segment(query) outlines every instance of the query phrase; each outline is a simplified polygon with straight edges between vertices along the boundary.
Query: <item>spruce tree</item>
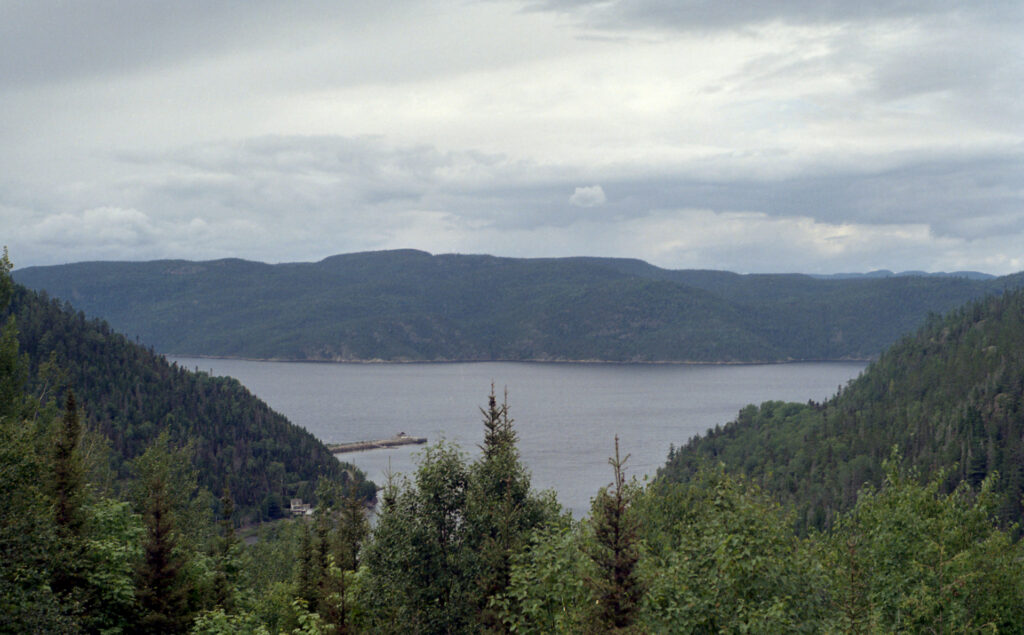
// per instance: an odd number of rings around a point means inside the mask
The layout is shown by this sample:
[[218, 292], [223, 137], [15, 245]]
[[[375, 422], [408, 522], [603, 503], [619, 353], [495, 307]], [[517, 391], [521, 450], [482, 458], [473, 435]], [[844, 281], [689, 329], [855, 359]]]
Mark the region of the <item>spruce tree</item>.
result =
[[350, 488], [340, 503], [334, 548], [334, 562], [338, 570], [331, 572], [338, 575], [333, 589], [336, 595], [336, 600], [333, 604], [333, 612], [328, 620], [337, 626], [339, 633], [349, 633], [349, 577], [359, 567], [359, 551], [369, 532], [369, 526], [362, 503], [356, 496], [354, 488]]
[[319, 583], [320, 579], [316, 548], [314, 544], [312, 532], [308, 523], [303, 521], [300, 543], [298, 567], [296, 571], [296, 595], [305, 602], [305, 606], [315, 609], [319, 598]]
[[214, 592], [214, 600], [217, 606], [223, 608], [225, 612], [230, 613], [234, 611], [236, 602], [235, 598], [240, 568], [240, 542], [235, 532], [233, 516], [234, 512], [234, 504], [229, 489], [225, 487], [221, 500], [221, 528], [220, 535], [217, 540], [215, 558], [217, 570], [215, 575]]
[[[12, 313], [0, 329], [0, 421], [6, 420], [11, 423], [20, 424], [20, 419], [28, 415], [27, 405], [29, 401], [25, 389], [28, 373], [27, 358], [20, 353], [16, 321]], [[5, 247], [0, 258], [0, 313], [6, 309], [12, 298], [14, 286], [9, 274], [12, 267]]]
[[84, 591], [83, 562], [85, 558], [85, 546], [83, 533], [85, 520], [82, 508], [85, 491], [84, 472], [79, 451], [81, 431], [77, 405], [74, 394], [69, 390], [66, 397], [64, 416], [54, 432], [52, 459], [53, 479], [52, 483], [53, 519], [58, 541], [58, 549], [54, 556], [54, 563], [52, 575], [52, 587], [54, 592], [72, 602], [81, 602]]
[[196, 478], [188, 457], [188, 449], [173, 450], [168, 434], [163, 431], [145, 453], [134, 461], [140, 487], [136, 489], [136, 506], [142, 510], [145, 532], [143, 538], [143, 558], [137, 572], [136, 591], [140, 608], [139, 630], [144, 632], [165, 633], [180, 632], [191, 619], [192, 608], [189, 603], [191, 588], [186, 572], [191, 546], [187, 533], [181, 530], [179, 519], [189, 518], [189, 503], [196, 491]]
[[613, 489], [602, 488], [593, 501], [590, 521], [594, 532], [594, 542], [588, 554], [596, 566], [598, 573], [587, 580], [596, 601], [596, 619], [598, 628], [605, 631], [625, 630], [633, 625], [643, 594], [643, 587], [635, 570], [639, 557], [639, 521], [632, 507], [636, 494], [636, 488], [625, 480], [624, 465], [629, 456], [620, 459], [618, 437], [615, 436], [615, 457], [609, 460], [614, 472]]
[[359, 563], [359, 555], [362, 545], [369, 533], [369, 526], [363, 504], [356, 495], [353, 488], [342, 498], [338, 526], [338, 537], [336, 549], [336, 559], [339, 567], [344, 571], [352, 571], [358, 569]]
[[141, 611], [139, 626], [141, 631], [151, 633], [181, 633], [188, 622], [188, 590], [183, 574], [184, 562], [177, 549], [178, 539], [175, 529], [173, 514], [166, 490], [166, 484], [162, 476], [157, 476], [149, 485], [149, 495], [145, 518], [144, 557], [138, 572], [137, 595]]
[[517, 445], [517, 437], [509, 411], [507, 393], [499, 406], [492, 383], [487, 409], [481, 409], [484, 427], [484, 441], [481, 446], [481, 457], [470, 467], [470, 482], [467, 499], [468, 551], [474, 554], [477, 592], [475, 601], [480, 629], [489, 632], [505, 632], [506, 628], [490, 601], [505, 592], [509, 585], [512, 556], [523, 548], [531, 531], [557, 516], [557, 507], [546, 504], [531, 488], [529, 473], [521, 462]]

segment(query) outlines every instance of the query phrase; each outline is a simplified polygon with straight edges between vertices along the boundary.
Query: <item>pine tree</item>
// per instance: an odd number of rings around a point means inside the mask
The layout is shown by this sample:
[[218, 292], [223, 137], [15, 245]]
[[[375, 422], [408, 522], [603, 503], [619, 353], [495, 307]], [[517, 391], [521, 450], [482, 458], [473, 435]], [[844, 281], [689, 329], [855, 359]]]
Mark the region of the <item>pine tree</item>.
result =
[[[28, 373], [26, 358], [19, 352], [18, 330], [14, 316], [10, 315], [0, 329], [0, 421], [5, 420], [20, 423], [20, 419], [26, 416], [28, 399], [25, 390]], [[6, 309], [12, 298], [14, 286], [9, 274], [12, 267], [5, 247], [0, 258], [0, 311]]]
[[[145, 453], [133, 462], [141, 489], [136, 490], [137, 506], [142, 509], [145, 532], [143, 539], [143, 558], [137, 572], [136, 591], [141, 611], [139, 627], [143, 632], [165, 633], [180, 632], [191, 618], [192, 608], [188, 602], [192, 588], [185, 573], [191, 546], [187, 534], [179, 529], [179, 519], [190, 518], [189, 503], [196, 491], [196, 477], [188, 458], [189, 448], [173, 450], [168, 434], [163, 431]], [[197, 518], [195, 522], [202, 523], [210, 521]]]
[[67, 391], [64, 416], [54, 434], [52, 461], [53, 477], [52, 493], [53, 501], [53, 518], [58, 540], [58, 550], [55, 554], [52, 578], [52, 587], [54, 592], [71, 600], [71, 595], [81, 596], [85, 582], [83, 575], [85, 548], [83, 533], [85, 520], [82, 508], [85, 491], [84, 472], [79, 451], [79, 444], [82, 432], [78, 414], [77, 404], [73, 392]]
[[225, 487], [221, 500], [221, 531], [217, 543], [217, 550], [215, 554], [217, 568], [214, 586], [214, 598], [216, 605], [222, 608], [229, 613], [235, 609], [235, 598], [240, 568], [240, 542], [235, 532], [233, 516], [234, 512], [234, 504], [229, 489]]
[[502, 454], [506, 454], [516, 450], [517, 436], [512, 426], [512, 420], [509, 416], [509, 411], [507, 401], [507, 390], [503, 403], [498, 406], [493, 382], [488, 399], [488, 410], [481, 408], [480, 411], [484, 418], [484, 441], [481, 447], [484, 462], [493, 459]]
[[177, 549], [178, 540], [174, 524], [173, 513], [167, 496], [165, 480], [158, 475], [149, 485], [149, 497], [145, 517], [144, 559], [138, 571], [137, 594], [141, 611], [140, 630], [151, 633], [175, 633], [183, 631], [188, 621], [188, 590], [183, 574], [184, 562]]
[[[4, 323], [0, 333], [0, 491], [4, 497], [0, 512], [0, 632], [52, 632], [71, 631], [75, 628], [52, 589], [52, 568], [54, 552], [58, 551], [48, 486], [49, 458], [39, 452], [36, 430], [27, 419], [29, 412], [25, 384], [28, 376], [26, 358], [19, 351], [18, 329], [12, 314]], [[6, 310], [15, 287], [10, 277], [11, 264], [5, 247], [0, 258], [0, 314]]]
[[335, 541], [334, 560], [337, 568], [336, 573], [337, 577], [334, 591], [336, 595], [331, 620], [338, 628], [338, 633], [348, 633], [349, 608], [349, 574], [358, 569], [360, 549], [369, 532], [369, 526], [362, 503], [356, 495], [353, 487], [346, 494], [341, 500], [338, 515], [337, 532]]
[[359, 553], [363, 543], [369, 533], [369, 524], [366, 517], [366, 513], [362, 503], [357, 497], [354, 490], [350, 490], [342, 499], [339, 512], [338, 537], [336, 551], [336, 557], [338, 565], [343, 571], [352, 571], [358, 569], [359, 563]]
[[296, 573], [296, 593], [298, 598], [302, 599], [307, 607], [316, 608], [319, 596], [318, 588], [320, 577], [316, 551], [311, 530], [308, 523], [303, 522], [300, 544], [299, 561]]
[[601, 630], [610, 631], [626, 629], [633, 625], [644, 591], [635, 570], [639, 557], [639, 522], [632, 508], [636, 493], [635, 486], [625, 481], [624, 465], [629, 456], [620, 460], [618, 437], [615, 436], [615, 457], [609, 460], [614, 472], [614, 480], [611, 491], [603, 487], [592, 503], [591, 520], [595, 542], [589, 550], [589, 556], [597, 567], [598, 573], [587, 581], [595, 597], [597, 609], [596, 619]]
[[524, 546], [531, 531], [557, 516], [556, 506], [547, 506], [531, 489], [529, 474], [521, 462], [517, 445], [517, 437], [509, 411], [506, 391], [504, 401], [499, 406], [492, 383], [487, 409], [482, 409], [484, 434], [481, 456], [471, 467], [466, 516], [468, 529], [467, 546], [476, 559], [476, 604], [480, 628], [488, 632], [503, 632], [507, 630], [491, 600], [505, 592], [510, 584], [511, 557]]

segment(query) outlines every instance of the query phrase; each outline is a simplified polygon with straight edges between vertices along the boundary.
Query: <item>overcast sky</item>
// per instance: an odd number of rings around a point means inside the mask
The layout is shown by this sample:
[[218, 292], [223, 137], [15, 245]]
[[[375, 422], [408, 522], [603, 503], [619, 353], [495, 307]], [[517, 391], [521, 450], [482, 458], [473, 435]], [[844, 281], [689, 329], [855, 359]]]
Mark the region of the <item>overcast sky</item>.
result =
[[881, 269], [976, 270], [999, 274], [1024, 270], [1024, 2], [791, 0], [738, 3], [692, 0], [417, 1], [75, 2], [0, 0], [0, 237], [16, 267], [90, 260], [239, 257], [269, 262], [317, 260], [336, 253], [395, 248], [526, 257], [583, 255], [637, 257], [663, 267], [823, 273]]

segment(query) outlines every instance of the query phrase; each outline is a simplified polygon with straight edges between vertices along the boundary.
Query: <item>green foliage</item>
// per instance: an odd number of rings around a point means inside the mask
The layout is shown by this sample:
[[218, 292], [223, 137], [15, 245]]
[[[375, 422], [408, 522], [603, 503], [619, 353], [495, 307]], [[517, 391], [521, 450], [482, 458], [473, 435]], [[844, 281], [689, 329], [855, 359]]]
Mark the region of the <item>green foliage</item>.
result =
[[701, 471], [693, 481], [684, 485], [657, 482], [637, 504], [647, 550], [640, 570], [648, 585], [642, 616], [645, 629], [651, 632], [754, 632], [762, 633], [819, 632], [829, 613], [824, 572], [810, 551], [809, 545], [795, 536], [791, 521], [779, 506], [757, 488], [718, 470]]
[[[0, 329], [0, 422], [12, 423], [28, 417], [30, 403], [24, 387], [28, 377], [28, 358], [21, 354], [16, 320], [13, 315], [7, 314]], [[5, 246], [0, 262], [0, 317], [8, 310], [14, 290], [14, 285], [9, 276], [11, 265]]]
[[977, 495], [972, 495], [966, 482], [949, 494], [940, 493], [941, 476], [924, 485], [897, 469], [898, 455], [886, 463], [886, 477], [881, 489], [864, 488], [854, 509], [840, 520], [835, 531], [826, 538], [825, 568], [832, 573], [835, 605], [840, 615], [840, 629], [849, 632], [1008, 632], [1017, 630], [1024, 621], [1024, 556], [1021, 543], [1014, 543], [1008, 532], [998, 529], [993, 519], [994, 477], [986, 479]]
[[213, 556], [215, 569], [213, 583], [214, 604], [227, 612], [233, 612], [239, 604], [238, 587], [240, 573], [242, 546], [235, 532], [233, 517], [234, 513], [234, 504], [229, 490], [225, 488], [221, 501], [220, 535], [215, 538]]
[[260, 623], [257, 617], [251, 613], [227, 613], [223, 607], [205, 611], [196, 616], [189, 633], [193, 635], [270, 635], [271, 631], [267, 629], [265, 625]]
[[189, 551], [178, 527], [178, 517], [183, 514], [195, 488], [194, 473], [181, 471], [182, 457], [169, 449], [166, 435], [162, 435], [154, 445], [137, 460], [141, 483], [145, 487], [143, 557], [138, 570], [137, 593], [140, 611], [138, 628], [147, 632], [172, 633], [183, 631], [192, 616], [189, 603], [190, 583], [187, 573]]
[[500, 612], [503, 621], [510, 631], [525, 634], [576, 633], [585, 632], [592, 624], [590, 611], [593, 601], [585, 581], [597, 574], [592, 561], [584, 552], [582, 544], [584, 539], [579, 526], [563, 521], [532, 531], [528, 547], [513, 556], [509, 584], [505, 593], [495, 597], [492, 603]]
[[377, 604], [384, 623], [402, 623], [415, 632], [465, 632], [471, 617], [472, 570], [470, 566], [470, 553], [462, 548], [465, 538], [464, 512], [469, 475], [464, 456], [455, 448], [442, 442], [425, 448], [415, 476], [415, 484], [405, 483], [398, 492], [393, 507], [382, 510], [364, 560], [373, 574], [368, 602]]
[[49, 395], [70, 387], [83, 404], [83, 426], [108, 448], [106, 469], [114, 482], [131, 479], [130, 464], [155, 440], [159, 431], [166, 431], [177, 444], [191, 443], [191, 463], [197, 468], [202, 486], [214, 493], [231, 488], [239, 520], [276, 517], [267, 514], [275, 504], [279, 515], [282, 502], [304, 485], [324, 476], [357, 490], [364, 498], [373, 499], [375, 489], [356, 467], [340, 463], [315, 436], [289, 422], [251, 394], [236, 380], [187, 371], [117, 334], [106, 323], [86, 320], [84, 316], [15, 284], [11, 292], [12, 304], [0, 313], [7, 324], [0, 336], [0, 395], [0, 416], [35, 417], [40, 405], [25, 394]]
[[687, 481], [705, 464], [723, 462], [730, 470], [742, 473], [799, 510], [795, 522], [801, 531], [832, 526], [839, 512], [852, 508], [864, 483], [880, 486], [885, 473], [881, 465], [894, 445], [899, 448], [905, 464], [915, 466], [926, 476], [945, 470], [944, 491], [952, 491], [963, 479], [976, 486], [991, 472], [1003, 475], [994, 485], [998, 500], [995, 512], [1005, 525], [1024, 519], [1024, 425], [1024, 312], [1024, 291], [1013, 291], [973, 304], [942, 318], [933, 316], [924, 328], [893, 346], [836, 397], [824, 404], [786, 404], [773, 401], [743, 409], [735, 421], [695, 439], [676, 451], [659, 474], [667, 480]]
[[613, 466], [614, 480], [610, 488], [602, 488], [592, 502], [590, 521], [594, 537], [586, 552], [595, 564], [596, 574], [585, 579], [591, 590], [596, 608], [595, 625], [602, 631], [612, 632], [623, 631], [633, 626], [644, 589], [635, 569], [640, 556], [639, 533], [640, 520], [632, 506], [640, 492], [635, 482], [626, 482], [623, 468], [628, 456], [620, 460], [618, 437], [615, 436], [615, 456], [608, 461]]
[[88, 610], [84, 619], [85, 630], [112, 633], [127, 632], [135, 621], [136, 604], [135, 581], [136, 566], [142, 557], [142, 538], [145, 533], [141, 516], [133, 512], [129, 503], [103, 498], [86, 505], [87, 524], [83, 573], [84, 577], [84, 587], [88, 592]]
[[505, 632], [506, 622], [501, 615], [501, 599], [510, 584], [512, 559], [528, 545], [530, 532], [558, 518], [559, 509], [552, 499], [531, 491], [529, 475], [520, 463], [507, 404], [498, 405], [492, 388], [484, 415], [484, 442], [480, 459], [469, 465], [460, 450], [444, 442], [425, 448], [413, 481], [390, 482], [384, 489], [377, 522], [362, 560], [364, 567], [359, 574], [360, 626], [369, 630], [390, 628], [399, 623], [414, 632]]
[[[73, 543], [80, 539], [84, 522], [81, 509], [85, 493], [84, 470], [79, 452], [79, 446], [82, 434], [77, 405], [73, 393], [69, 391], [66, 399], [64, 416], [54, 435], [52, 463], [53, 469], [54, 524], [61, 538]], [[73, 550], [67, 554], [70, 559], [75, 559], [80, 555]]]
[[53, 556], [59, 545], [54, 526], [48, 489], [49, 477], [46, 458], [37, 445], [36, 432], [30, 423], [16, 419], [0, 418], [0, 491], [4, 492], [4, 504], [0, 506], [0, 632], [31, 632], [35, 629], [53, 632], [63, 632], [70, 629], [71, 620], [50, 587]]
[[639, 261], [595, 258], [516, 259], [460, 255], [437, 255], [404, 250], [335, 256], [316, 263], [264, 264], [231, 259], [206, 262], [162, 261], [139, 263], [97, 262], [23, 269], [15, 273], [19, 282], [66, 300], [163, 352], [273, 359], [386, 360], [620, 360], [758, 361], [802, 359], [868, 358], [923, 322], [929, 312], [943, 312], [1022, 280], [1010, 277], [993, 280], [914, 276], [872, 279], [824, 280], [798, 275], [740, 275], [724, 272], [663, 270]]
[[503, 626], [499, 614], [489, 604], [508, 587], [512, 555], [524, 547], [530, 531], [544, 524], [559, 513], [553, 498], [538, 495], [531, 490], [530, 477], [520, 460], [515, 432], [507, 401], [507, 393], [499, 406], [492, 384], [487, 410], [482, 409], [484, 432], [481, 457], [470, 466], [464, 516], [466, 525], [466, 549], [475, 554], [475, 595], [473, 602], [480, 616], [481, 628], [492, 631], [503, 631]]
[[[768, 403], [742, 410], [737, 421], [671, 454], [661, 478], [645, 489], [625, 479], [616, 441], [613, 484], [595, 496], [591, 517], [582, 523], [562, 515], [552, 495], [536, 494], [520, 461], [508, 406], [489, 395], [480, 458], [470, 463], [458, 449], [443, 443], [426, 448], [413, 479], [391, 480], [382, 494], [376, 525], [370, 534], [356, 482], [328, 474], [298, 486], [318, 499], [315, 517], [278, 521], [253, 529], [254, 545], [239, 539], [232, 494], [215, 501], [199, 471], [204, 435], [189, 420], [152, 413], [160, 425], [125, 426], [119, 436], [87, 429], [115, 419], [79, 418], [96, 407], [69, 394], [62, 413], [49, 396], [79, 376], [107, 411], [144, 409], [143, 368], [153, 370], [152, 385], [183, 375], [221, 404], [217, 383], [163, 367], [123, 363], [118, 382], [96, 371], [111, 350], [144, 354], [6, 284], [7, 257], [0, 261], [0, 301], [13, 296], [32, 354], [23, 356], [12, 316], [0, 340], [0, 491], [0, 632], [384, 633], [785, 632], [1013, 632], [1024, 622], [1024, 543], [1014, 540], [1024, 477], [1021, 423], [1024, 365], [1024, 293], [1009, 293], [942, 319], [934, 317], [918, 335], [901, 343], [827, 405]], [[278, 502], [296, 474], [279, 453], [266, 465], [272, 487], [254, 490], [262, 502]], [[246, 465], [243, 433], [210, 465]], [[68, 359], [93, 369], [57, 371]], [[124, 448], [148, 439], [144, 452], [126, 453]], [[795, 504], [796, 512], [777, 503], [773, 495]], [[111, 487], [114, 471], [126, 487]], [[895, 441], [883, 454], [878, 443]]]

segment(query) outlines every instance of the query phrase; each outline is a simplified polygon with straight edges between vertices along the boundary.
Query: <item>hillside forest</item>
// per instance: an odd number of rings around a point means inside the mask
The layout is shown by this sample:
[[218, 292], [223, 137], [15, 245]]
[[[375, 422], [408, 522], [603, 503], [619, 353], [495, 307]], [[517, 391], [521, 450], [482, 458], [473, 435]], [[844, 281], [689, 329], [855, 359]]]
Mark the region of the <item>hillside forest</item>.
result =
[[1022, 274], [994, 278], [968, 274], [939, 276], [911, 275], [823, 278], [792, 274], [741, 275], [722, 271], [661, 269], [639, 260], [604, 258], [519, 259], [401, 250], [338, 255], [313, 263], [268, 264], [234, 259], [209, 261], [91, 262], [21, 269], [13, 273], [19, 283], [65, 301], [164, 354], [271, 359], [342, 361], [464, 361], [503, 360], [652, 362], [757, 362], [807, 360], [872, 359], [901, 336], [923, 324], [930, 313], [943, 314], [984, 295], [1022, 286]]
[[[765, 404], [745, 409], [736, 420], [670, 452], [665, 467], [649, 484], [630, 477], [628, 450], [609, 438], [608, 484], [595, 491], [589, 516], [578, 520], [563, 511], [553, 493], [536, 491], [518, 454], [515, 424], [507, 398], [483, 394], [480, 455], [471, 461], [461, 449], [442, 442], [426, 447], [413, 474], [395, 476], [376, 490], [373, 526], [366, 515], [370, 486], [350, 467], [326, 468], [313, 441], [301, 451], [313, 469], [261, 440], [297, 433], [248, 402], [238, 385], [169, 366], [150, 380], [170, 395], [139, 418], [116, 419], [132, 400], [146, 401], [144, 370], [133, 365], [152, 353], [99, 324], [11, 283], [6, 255], [0, 278], [0, 303], [7, 307], [0, 342], [0, 487], [8, 496], [0, 514], [0, 630], [6, 632], [109, 633], [397, 633], [1014, 632], [1024, 621], [1024, 571], [1015, 449], [1020, 443], [1024, 348], [1024, 291], [993, 295], [929, 323], [891, 348], [857, 380], [825, 404]], [[313, 515], [272, 521], [263, 514], [265, 497], [312, 491]], [[254, 474], [278, 461], [283, 481], [259, 480], [244, 497], [232, 477], [251, 459]], [[107, 372], [122, 373], [138, 390], [110, 398]], [[110, 355], [88, 372], [71, 369], [99, 354]], [[194, 391], [210, 400], [208, 406], [181, 406]], [[236, 421], [226, 418], [236, 400], [248, 414]], [[245, 427], [247, 420], [261, 421], [268, 431]], [[201, 448], [219, 442], [226, 449], [208, 453]]]

